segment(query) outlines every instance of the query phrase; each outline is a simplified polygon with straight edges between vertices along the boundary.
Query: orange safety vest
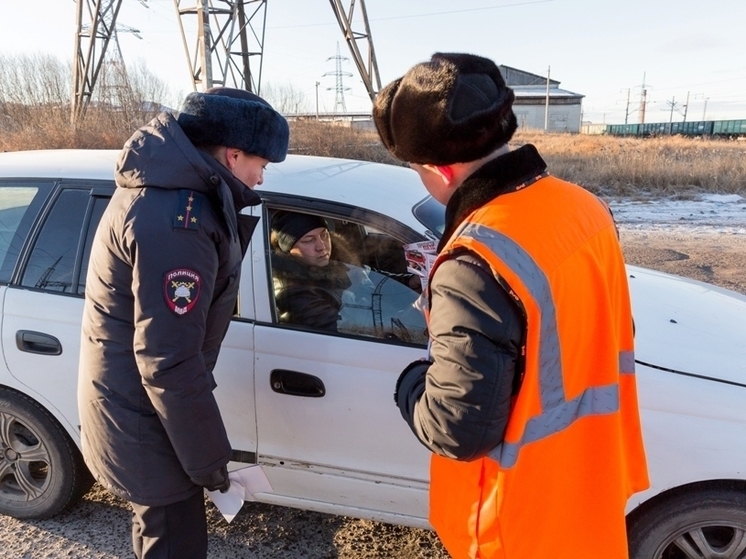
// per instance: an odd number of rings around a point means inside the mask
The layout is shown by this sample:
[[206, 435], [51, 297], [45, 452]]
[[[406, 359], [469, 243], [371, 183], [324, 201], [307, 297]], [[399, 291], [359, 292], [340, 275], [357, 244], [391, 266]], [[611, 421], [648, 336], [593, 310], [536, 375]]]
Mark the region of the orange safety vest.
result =
[[633, 328], [626, 273], [613, 219], [600, 201], [581, 187], [547, 176], [516, 192], [500, 195], [468, 216], [449, 240], [433, 266], [431, 279], [441, 261], [462, 246], [481, 256], [512, 291], [525, 310], [527, 323], [524, 376], [513, 402], [504, 440], [487, 457], [467, 462], [431, 456], [430, 522], [453, 559], [620, 559], [628, 557], [624, 510], [629, 496], [649, 486], [639, 415], [634, 371]]

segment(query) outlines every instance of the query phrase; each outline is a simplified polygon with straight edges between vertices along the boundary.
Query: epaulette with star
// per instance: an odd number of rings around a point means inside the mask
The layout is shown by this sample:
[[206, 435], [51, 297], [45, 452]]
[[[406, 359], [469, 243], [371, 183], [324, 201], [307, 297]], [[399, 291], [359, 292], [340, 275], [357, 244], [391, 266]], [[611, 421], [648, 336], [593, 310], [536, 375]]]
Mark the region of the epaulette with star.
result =
[[200, 211], [201, 207], [201, 196], [193, 191], [187, 190], [180, 190], [179, 197], [173, 220], [173, 225], [174, 229], [182, 229], [195, 230], [199, 229], [201, 217]]

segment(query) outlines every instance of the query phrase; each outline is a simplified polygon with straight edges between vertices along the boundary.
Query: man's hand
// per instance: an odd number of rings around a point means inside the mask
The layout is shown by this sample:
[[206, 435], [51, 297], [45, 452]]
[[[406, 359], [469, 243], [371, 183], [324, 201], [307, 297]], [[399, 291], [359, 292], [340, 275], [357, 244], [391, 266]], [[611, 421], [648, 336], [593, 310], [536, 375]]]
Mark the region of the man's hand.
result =
[[210, 491], [215, 491], [219, 490], [222, 493], [227, 492], [230, 486], [230, 482], [226, 464], [220, 468], [213, 471], [205, 476], [193, 477], [190, 478], [192, 482]]

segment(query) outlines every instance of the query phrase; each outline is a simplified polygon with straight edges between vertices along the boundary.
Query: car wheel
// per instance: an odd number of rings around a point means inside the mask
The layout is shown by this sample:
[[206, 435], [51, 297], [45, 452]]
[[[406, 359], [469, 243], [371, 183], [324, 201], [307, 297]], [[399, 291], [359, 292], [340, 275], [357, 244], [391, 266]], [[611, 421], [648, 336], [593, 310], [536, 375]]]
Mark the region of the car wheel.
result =
[[723, 559], [742, 559], [746, 557], [746, 492], [735, 487], [723, 488], [696, 489], [674, 496], [646, 509], [642, 514], [635, 515], [628, 525], [629, 535], [630, 559], [690, 559], [694, 558]]
[[92, 478], [84, 464], [77, 448], [67, 434], [51, 415], [38, 404], [23, 394], [0, 390], [0, 513], [18, 518], [45, 518], [57, 514], [78, 500], [92, 486]]

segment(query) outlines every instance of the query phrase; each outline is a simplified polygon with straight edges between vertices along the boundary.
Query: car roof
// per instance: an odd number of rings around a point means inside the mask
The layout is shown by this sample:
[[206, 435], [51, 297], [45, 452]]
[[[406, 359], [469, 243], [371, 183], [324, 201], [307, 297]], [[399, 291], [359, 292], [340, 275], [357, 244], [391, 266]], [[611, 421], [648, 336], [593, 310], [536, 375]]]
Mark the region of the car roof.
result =
[[257, 192], [270, 192], [331, 201], [364, 208], [388, 215], [410, 226], [416, 221], [412, 214], [412, 207], [428, 195], [416, 173], [409, 169], [400, 166], [345, 159], [310, 156], [289, 155], [283, 163], [269, 165], [265, 174], [264, 183], [256, 188]]
[[[283, 163], [268, 165], [263, 184], [256, 188], [257, 192], [290, 195], [336, 202], [364, 208], [388, 215], [407, 224], [413, 224], [412, 207], [428, 195], [415, 172], [400, 166], [336, 158], [299, 155], [289, 155]], [[120, 150], [59, 149], [10, 152], [0, 153], [0, 178], [14, 178], [89, 179], [112, 180], [116, 163]]]
[[115, 164], [120, 150], [96, 150], [61, 149], [57, 150], [37, 150], [0, 153], [0, 178], [40, 178], [63, 179], [83, 178], [90, 179], [112, 180]]

